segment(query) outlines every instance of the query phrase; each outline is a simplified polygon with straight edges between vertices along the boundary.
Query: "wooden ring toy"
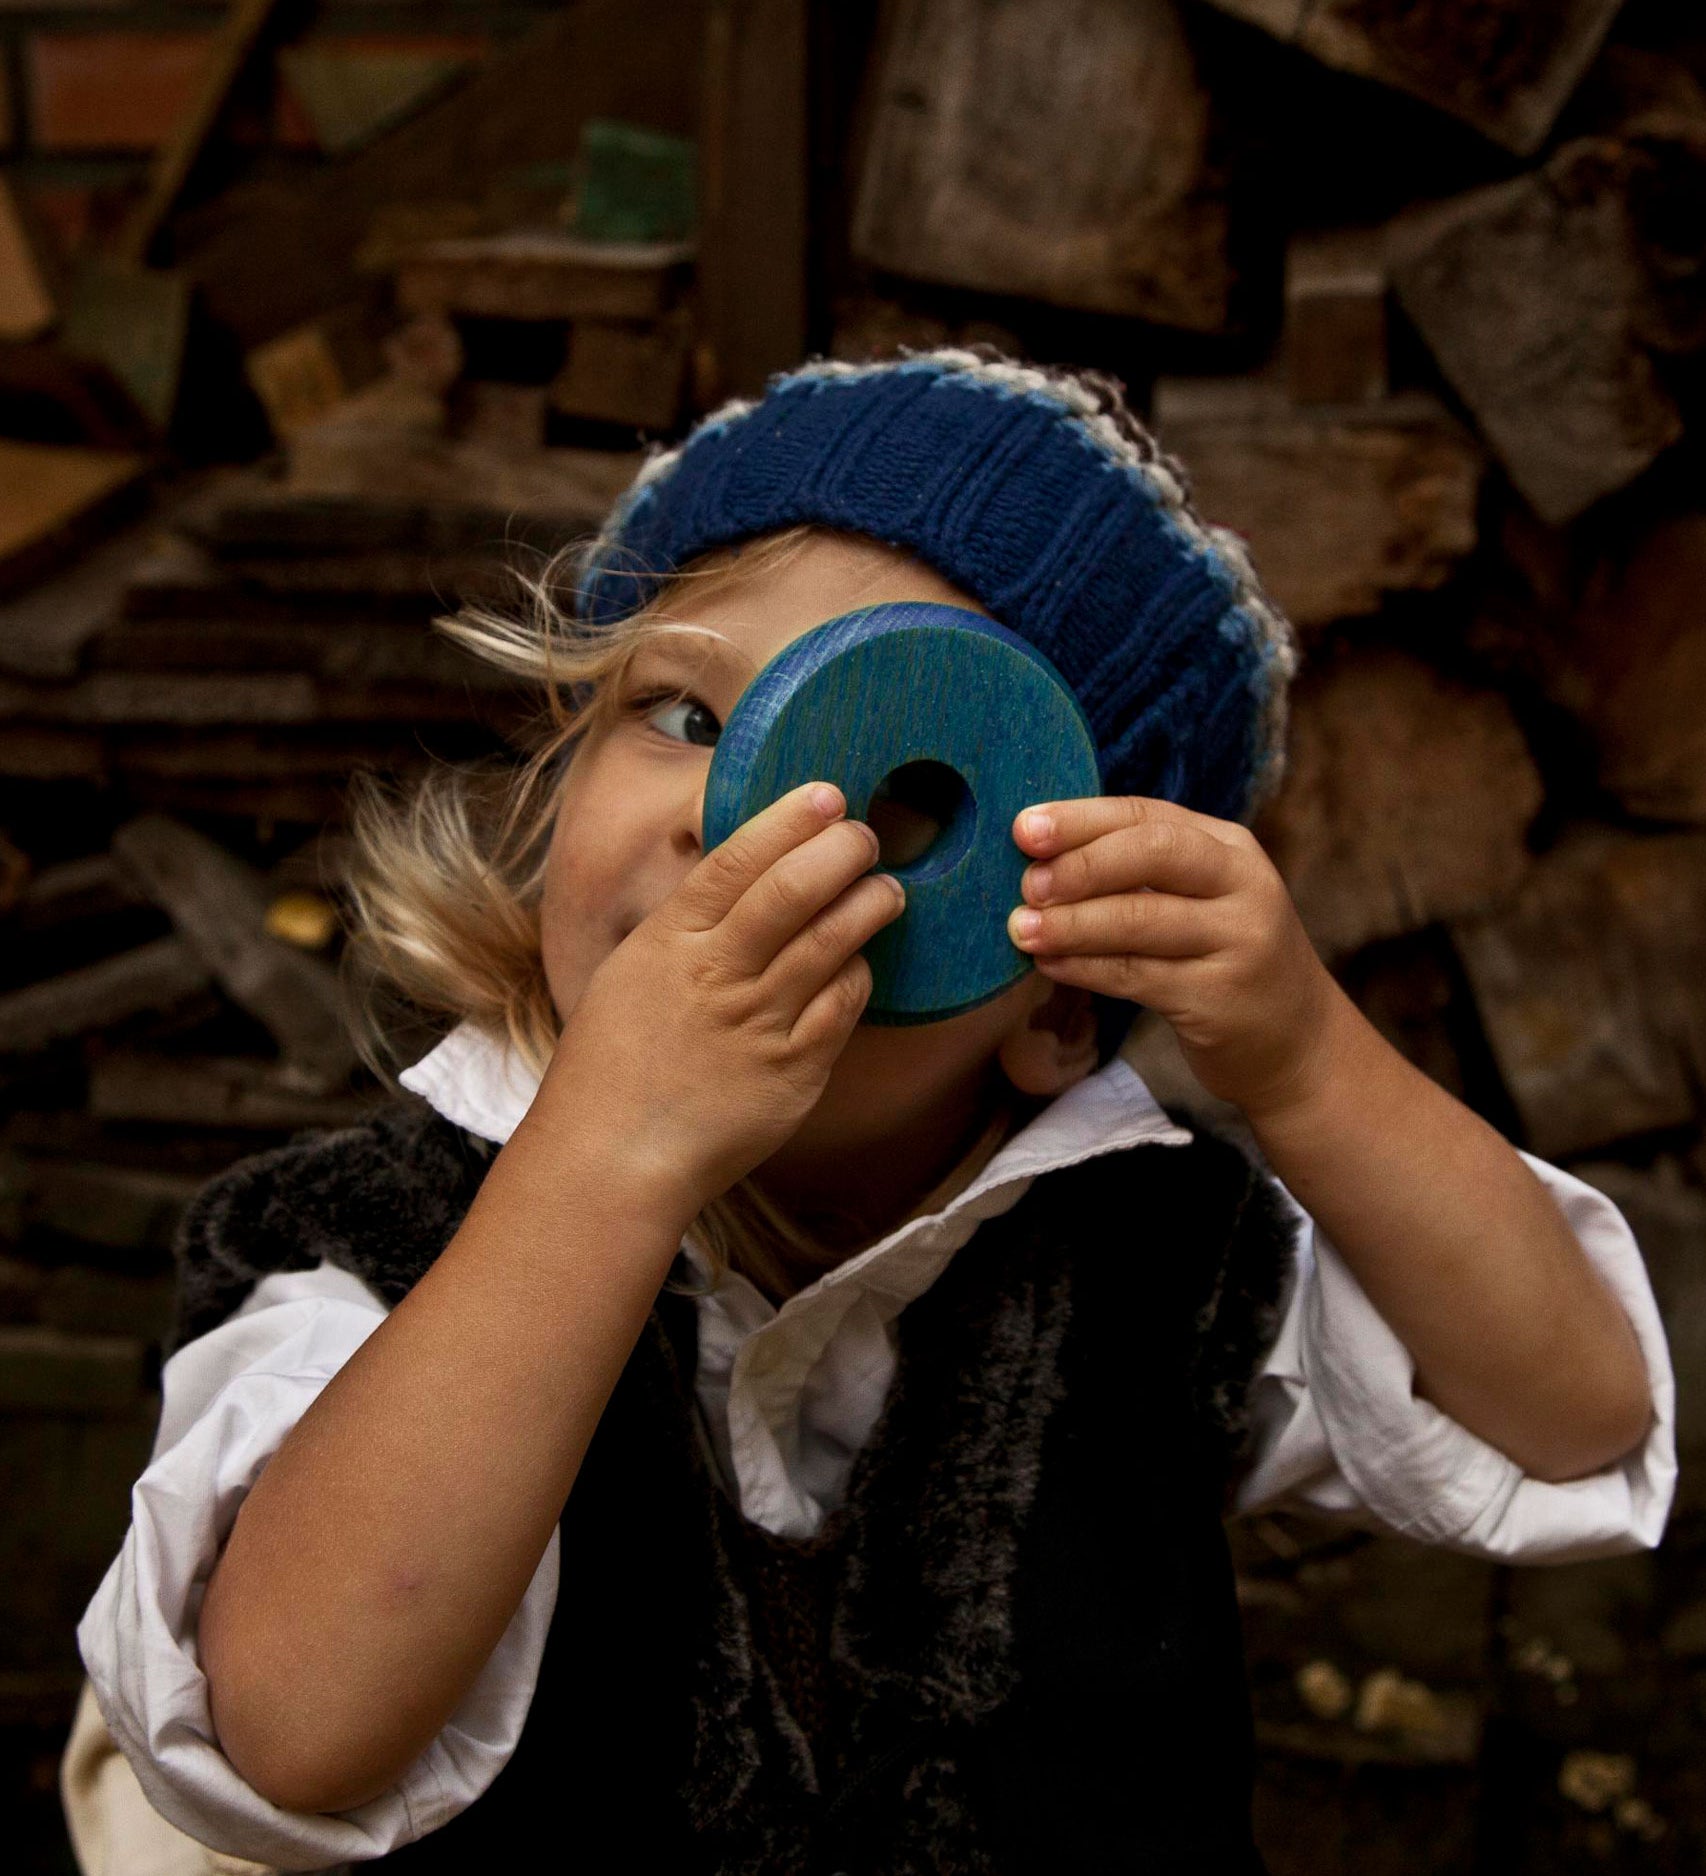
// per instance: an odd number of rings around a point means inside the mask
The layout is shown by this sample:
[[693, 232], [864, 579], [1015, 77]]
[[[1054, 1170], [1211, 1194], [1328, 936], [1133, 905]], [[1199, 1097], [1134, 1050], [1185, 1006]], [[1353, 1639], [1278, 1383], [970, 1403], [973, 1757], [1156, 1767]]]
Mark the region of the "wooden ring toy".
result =
[[714, 747], [703, 802], [703, 846], [710, 852], [745, 821], [806, 780], [825, 779], [842, 787], [849, 816], [874, 825], [884, 849], [872, 871], [893, 873], [907, 889], [906, 910], [862, 947], [874, 979], [862, 1020], [889, 1026], [940, 1021], [988, 1002], [1026, 974], [1033, 961], [1010, 942], [1007, 925], [1028, 859], [1012, 837], [1013, 818], [1028, 804], [1101, 794], [1096, 743], [1084, 711], [1051, 662], [1020, 635], [984, 615], [945, 604], [906, 602], [874, 606], [836, 617], [795, 639], [762, 668], [739, 698]]

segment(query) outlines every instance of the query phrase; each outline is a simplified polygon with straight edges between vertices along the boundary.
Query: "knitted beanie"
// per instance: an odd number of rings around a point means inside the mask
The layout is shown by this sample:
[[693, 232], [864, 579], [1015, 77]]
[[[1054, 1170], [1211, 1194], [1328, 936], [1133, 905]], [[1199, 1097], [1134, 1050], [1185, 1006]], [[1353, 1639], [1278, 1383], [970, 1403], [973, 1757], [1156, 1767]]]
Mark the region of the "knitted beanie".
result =
[[1118, 383], [1099, 374], [1024, 366], [983, 347], [922, 352], [868, 365], [821, 361], [774, 377], [757, 401], [735, 400], [704, 418], [680, 445], [648, 460], [579, 565], [577, 610], [588, 623], [612, 623], [644, 606], [670, 573], [703, 553], [805, 522], [858, 533], [912, 552], [1045, 655], [1082, 705], [1096, 740], [1104, 793], [1159, 796], [1219, 818], [1248, 822], [1277, 786], [1283, 766], [1287, 687], [1297, 661], [1290, 625], [1261, 592], [1239, 538], [1197, 516], [1184, 475], [1125, 406]]

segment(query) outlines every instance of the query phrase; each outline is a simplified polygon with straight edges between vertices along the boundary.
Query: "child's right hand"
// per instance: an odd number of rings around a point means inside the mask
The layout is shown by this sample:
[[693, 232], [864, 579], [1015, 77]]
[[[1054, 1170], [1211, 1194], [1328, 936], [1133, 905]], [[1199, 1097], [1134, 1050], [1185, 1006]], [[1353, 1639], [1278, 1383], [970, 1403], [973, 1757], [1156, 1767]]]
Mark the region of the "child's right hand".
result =
[[890, 874], [869, 874], [878, 857], [878, 838], [866, 824], [845, 819], [845, 799], [833, 785], [808, 782], [751, 818], [715, 849], [599, 965], [567, 1018], [534, 1110], [570, 1114], [598, 1175], [633, 1178], [647, 1202], [674, 1209], [683, 1230], [700, 1208], [784, 1144], [815, 1104], [869, 997], [873, 977], [859, 948], [903, 910], [905, 892]]

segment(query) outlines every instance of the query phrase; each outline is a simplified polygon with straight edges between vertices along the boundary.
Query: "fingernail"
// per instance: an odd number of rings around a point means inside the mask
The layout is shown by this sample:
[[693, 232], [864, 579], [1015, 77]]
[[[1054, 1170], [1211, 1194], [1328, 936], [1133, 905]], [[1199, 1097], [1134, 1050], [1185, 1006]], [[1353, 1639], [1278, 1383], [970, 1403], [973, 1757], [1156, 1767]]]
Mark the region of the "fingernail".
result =
[[1052, 870], [1048, 865], [1034, 866], [1027, 870], [1025, 877], [1031, 895], [1038, 900], [1045, 900], [1050, 896], [1052, 885]]
[[1019, 938], [1034, 938], [1042, 926], [1042, 913], [1032, 909], [1017, 909], [1010, 915], [1010, 927]]
[[1055, 824], [1052, 816], [1045, 812], [1037, 810], [1025, 812], [1023, 818], [1026, 835], [1034, 839], [1044, 839], [1051, 838], [1055, 831]]
[[844, 801], [840, 791], [832, 785], [819, 784], [812, 787], [811, 794], [814, 805], [824, 814], [830, 816], [838, 815], [844, 807]]

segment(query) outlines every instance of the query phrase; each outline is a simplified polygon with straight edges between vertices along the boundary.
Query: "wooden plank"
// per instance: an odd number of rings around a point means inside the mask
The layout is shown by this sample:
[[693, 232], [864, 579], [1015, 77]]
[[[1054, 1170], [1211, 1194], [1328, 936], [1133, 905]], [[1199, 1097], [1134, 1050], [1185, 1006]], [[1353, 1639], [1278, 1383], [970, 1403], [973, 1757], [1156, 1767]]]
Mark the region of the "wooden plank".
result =
[[1289, 394], [1298, 405], [1355, 403], [1384, 398], [1389, 390], [1386, 309], [1387, 282], [1380, 232], [1369, 227], [1313, 231], [1293, 236], [1286, 254], [1284, 354]]
[[341, 1084], [355, 1064], [356, 1053], [344, 1023], [334, 970], [270, 936], [263, 925], [269, 896], [262, 876], [197, 832], [156, 814], [128, 822], [113, 836], [114, 857], [173, 921], [183, 939], [229, 995], [269, 1029], [280, 1049], [287, 1083], [321, 1094]]
[[1186, 466], [1200, 512], [1245, 537], [1264, 585], [1301, 629], [1375, 612], [1388, 592], [1437, 588], [1474, 546], [1481, 457], [1474, 442], [1435, 401], [1419, 393], [1363, 404], [1294, 409], [1282, 384], [1254, 379], [1202, 380], [1164, 379], [1155, 386], [1154, 419], [1159, 438]]
[[1706, 824], [1706, 615], [1700, 600], [1706, 589], [1706, 512], [1663, 519], [1644, 533], [1625, 557], [1601, 562], [1568, 626], [1545, 641], [1548, 696], [1586, 726], [1596, 751], [1598, 784], [1633, 814], [1663, 821]]
[[1600, 139], [1568, 144], [1542, 170], [1406, 213], [1391, 225], [1387, 249], [1397, 296], [1522, 495], [1544, 521], [1560, 525], [1631, 480], [1682, 434], [1681, 414], [1638, 339], [1650, 288], [1634, 246], [1619, 172]]
[[485, 49], [481, 40], [447, 38], [435, 45], [366, 46], [329, 39], [281, 49], [278, 58], [280, 74], [307, 120], [322, 151], [342, 156], [367, 144], [381, 132], [409, 118], [445, 91]]
[[149, 551], [158, 524], [151, 521], [102, 541], [77, 557], [68, 568], [0, 603], [0, 671], [31, 679], [63, 679], [76, 675], [86, 643], [120, 616], [130, 579]]
[[550, 407], [565, 414], [656, 431], [671, 431], [681, 417], [691, 336], [685, 320], [670, 320], [640, 327], [578, 321], [571, 330], [567, 363], [548, 388]]
[[74, 550], [115, 511], [147, 470], [146, 460], [136, 454], [0, 439], [0, 592], [14, 590], [40, 576], [57, 560]]
[[1312, 942], [1329, 959], [1343, 958], [1367, 944], [1492, 905], [1513, 893], [1532, 862], [1524, 837], [1542, 803], [1544, 787], [1521, 730], [1502, 694], [1463, 685], [1395, 647], [1376, 645], [1309, 662], [1293, 686], [1286, 779], [1254, 830], [1286, 881]]
[[700, 252], [698, 287], [699, 333], [694, 373], [696, 401], [704, 408], [733, 395], [757, 395], [771, 373], [801, 363], [808, 346], [810, 246], [808, 9], [803, 0], [711, 0], [705, 14], [701, 69], [699, 192]]
[[70, 279], [58, 342], [67, 352], [98, 360], [112, 371], [159, 434], [170, 428], [182, 373], [189, 315], [190, 281], [181, 273], [117, 264], [104, 257], [88, 256], [79, 261]]
[[1397, 88], [1463, 120], [1508, 149], [1527, 156], [1541, 145], [1605, 38], [1623, 0], [1558, 0], [1540, 7], [1527, 0], [1439, 0], [1420, 6], [1409, 0], [1211, 0], [1221, 10], [1259, 25], [1331, 66]]
[[55, 296], [39, 251], [10, 180], [0, 176], [0, 339], [27, 340], [38, 337], [51, 326], [56, 316]]
[[895, 274], [1207, 332], [1225, 328], [1232, 274], [1226, 251], [1227, 208], [1208, 156], [1211, 108], [1177, 12], [1169, 0], [888, 0], [869, 110], [872, 125], [854, 212], [852, 246], [859, 259]]
[[349, 684], [303, 672], [198, 674], [183, 672], [101, 671], [68, 685], [33, 687], [0, 681], [0, 722], [60, 725], [174, 724], [183, 725], [357, 723], [457, 721], [469, 715], [469, 700], [461, 689], [420, 684]]
[[265, 409], [275, 435], [283, 439], [307, 424], [318, 420], [383, 371], [384, 361], [368, 309], [361, 305], [337, 310], [251, 350], [244, 359], [246, 377]]
[[175, 220], [175, 251], [202, 287], [212, 318], [237, 334], [245, 351], [348, 300], [360, 283], [354, 260], [379, 205], [445, 201], [477, 205], [506, 172], [527, 164], [573, 159], [587, 117], [617, 118], [685, 135], [696, 129], [698, 72], [695, 58], [657, 55], [660, 46], [688, 48], [700, 42], [703, 0], [660, 0], [638, 9], [627, 0], [578, 0], [522, 39], [500, 50], [451, 95], [312, 179], [252, 184]]
[[1472, 987], [1485, 1033], [1526, 1131], [1525, 1146], [1543, 1158], [1556, 1159], [1697, 1121], [1699, 1090], [1706, 1082], [1706, 835], [1631, 835], [1594, 827], [1572, 832], [1529, 870], [1512, 901], [1483, 914], [1450, 922], [1451, 935]]
[[650, 319], [664, 312], [678, 289], [694, 250], [689, 243], [595, 243], [565, 232], [525, 229], [502, 234], [434, 242], [402, 257], [395, 272], [398, 308], [410, 314], [496, 317], [525, 320]]
[[214, 33], [199, 91], [172, 139], [160, 149], [154, 163], [146, 195], [135, 206], [114, 248], [118, 259], [139, 266], [146, 263], [155, 238], [170, 213], [235, 83], [274, 7], [276, 0], [234, 0]]
[[105, 1028], [143, 1012], [171, 1007], [204, 991], [213, 979], [210, 970], [180, 937], [168, 937], [46, 981], [0, 995], [0, 1051], [27, 1054], [52, 1042]]
[[242, 1058], [183, 1058], [114, 1051], [98, 1059], [90, 1073], [89, 1114], [104, 1121], [283, 1132], [312, 1127], [334, 1128], [356, 1125], [370, 1115], [382, 1097], [309, 1092], [281, 1081], [275, 1065]]

